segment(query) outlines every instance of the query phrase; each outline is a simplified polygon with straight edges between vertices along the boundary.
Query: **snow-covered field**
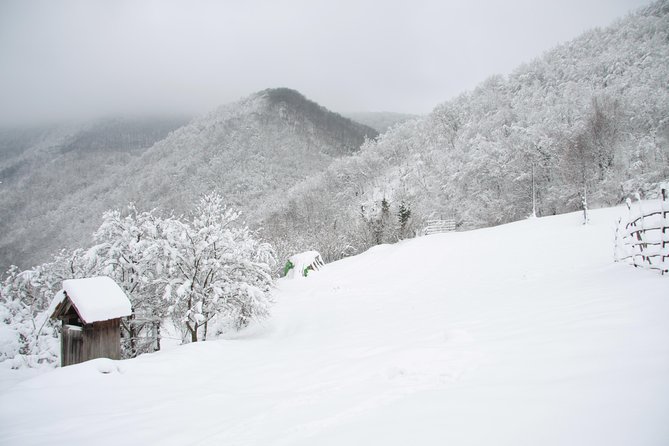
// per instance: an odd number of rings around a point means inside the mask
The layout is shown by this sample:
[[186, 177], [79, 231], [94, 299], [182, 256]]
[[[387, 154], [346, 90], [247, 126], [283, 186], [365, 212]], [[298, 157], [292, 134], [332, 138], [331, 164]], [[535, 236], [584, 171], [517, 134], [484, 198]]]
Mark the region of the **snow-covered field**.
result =
[[669, 277], [612, 262], [614, 221], [621, 209], [593, 211], [590, 226], [582, 226], [580, 213], [537, 219], [477, 231], [436, 235], [374, 248], [364, 254], [332, 264], [305, 279], [280, 281], [274, 315], [265, 325], [252, 327], [232, 339], [193, 344], [127, 361], [97, 360], [43, 374], [6, 388], [0, 397], [0, 445], [26, 444], [295, 445], [626, 445], [669, 445]]

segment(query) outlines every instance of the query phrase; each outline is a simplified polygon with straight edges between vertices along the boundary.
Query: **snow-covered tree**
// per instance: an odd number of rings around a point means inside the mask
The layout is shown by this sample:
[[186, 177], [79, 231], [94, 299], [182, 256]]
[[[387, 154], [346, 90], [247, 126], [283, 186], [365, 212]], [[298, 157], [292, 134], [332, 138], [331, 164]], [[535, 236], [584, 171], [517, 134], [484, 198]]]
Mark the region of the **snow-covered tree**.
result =
[[48, 306], [45, 282], [44, 268], [38, 267], [25, 271], [20, 271], [15, 267], [11, 267], [5, 279], [0, 286], [0, 318], [3, 324], [0, 339], [0, 360], [12, 360], [12, 367], [17, 368], [25, 365], [34, 367], [44, 362], [49, 363], [55, 362], [58, 350], [56, 333], [53, 325], [48, 323], [48, 315], [45, 315], [45, 310]]
[[100, 226], [94, 235], [95, 244], [90, 248], [59, 252], [52, 261], [25, 271], [12, 267], [0, 285], [0, 319], [4, 323], [0, 332], [0, 361], [11, 360], [18, 366], [35, 366], [42, 363], [55, 364], [58, 359], [58, 324], [51, 320], [49, 306], [65, 279], [109, 275], [121, 285], [131, 300], [134, 314], [129, 320], [123, 322], [124, 356], [133, 356], [153, 349], [142, 330], [146, 326], [153, 328], [170, 316], [185, 330], [190, 341], [205, 340], [212, 322], [240, 329], [253, 320], [259, 320], [269, 315], [273, 281], [271, 270], [275, 263], [275, 253], [270, 245], [259, 241], [248, 228], [238, 223], [239, 214], [223, 205], [223, 200], [217, 193], [204, 196], [189, 218], [161, 217], [157, 211], [139, 212], [133, 204], [123, 211], [106, 211]]
[[104, 213], [102, 223], [93, 236], [96, 245], [88, 250], [89, 256], [99, 259], [101, 273], [113, 278], [124, 290], [131, 301], [133, 314], [129, 320], [123, 322], [124, 353], [129, 356], [135, 356], [140, 353], [152, 351], [159, 347], [159, 339], [162, 322], [167, 316], [168, 303], [161, 297], [159, 283], [166, 268], [166, 260], [170, 251], [163, 230], [165, 226], [164, 219], [160, 218], [156, 210], [139, 212], [134, 204], [130, 204], [124, 211], [111, 210]]
[[247, 325], [250, 320], [263, 318], [268, 315], [271, 302], [271, 268], [274, 264], [274, 253], [270, 245], [256, 241], [248, 228], [235, 224], [239, 217], [237, 212], [225, 206], [221, 197], [217, 194], [204, 195], [188, 223], [171, 218], [164, 221], [170, 256], [168, 266], [161, 281], [164, 290], [163, 295], [171, 304], [170, 311], [175, 321], [182, 325], [192, 342], [206, 339], [212, 320], [232, 322], [237, 329]]

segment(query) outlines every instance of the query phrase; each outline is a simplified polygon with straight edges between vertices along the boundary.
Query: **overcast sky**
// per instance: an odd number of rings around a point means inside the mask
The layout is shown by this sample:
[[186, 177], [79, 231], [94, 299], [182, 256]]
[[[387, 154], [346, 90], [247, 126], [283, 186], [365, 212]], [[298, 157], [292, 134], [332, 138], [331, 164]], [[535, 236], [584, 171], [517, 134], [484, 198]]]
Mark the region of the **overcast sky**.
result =
[[591, 27], [607, 25], [650, 1], [644, 0], [420, 0], [402, 1], [362, 0], [328, 1], [304, 0], [136, 1], [0, 0], [0, 125], [71, 117], [86, 118], [102, 114], [164, 112], [200, 113], [265, 88], [284, 86], [299, 90], [308, 97], [335, 111], [388, 111], [425, 113], [441, 102], [471, 88], [492, 74], [506, 74], [557, 44], [572, 39]]

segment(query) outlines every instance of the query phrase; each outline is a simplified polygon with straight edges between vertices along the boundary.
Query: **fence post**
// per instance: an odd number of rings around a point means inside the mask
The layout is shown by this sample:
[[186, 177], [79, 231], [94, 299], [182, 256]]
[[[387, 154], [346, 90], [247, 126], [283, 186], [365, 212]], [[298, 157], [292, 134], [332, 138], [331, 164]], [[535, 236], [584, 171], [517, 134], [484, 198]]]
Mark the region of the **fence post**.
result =
[[622, 217], [619, 217], [616, 227], [614, 242], [614, 260], [615, 262], [619, 262], [621, 257], [620, 252], [622, 247], [622, 243], [620, 237], [620, 229], [622, 222]]
[[633, 219], [632, 208], [632, 201], [630, 198], [626, 198], [626, 203], [628, 210], [628, 216], [627, 220], [628, 222], [625, 227], [626, 235], [630, 237], [631, 244], [630, 249], [631, 253], [632, 263], [635, 268], [638, 267], [636, 260], [636, 247], [633, 241], [633, 236], [634, 232], [630, 231], [630, 226], [632, 231], [636, 225]]
[[669, 272], [669, 267], [665, 268], [667, 261], [669, 258], [669, 250], [666, 249], [667, 243], [669, 243], [667, 236], [667, 231], [669, 222], [667, 218], [669, 211], [667, 208], [667, 201], [669, 198], [667, 187], [668, 186], [665, 182], [661, 188], [662, 203], [661, 204], [661, 223], [662, 227], [661, 232], [661, 254], [660, 258], [661, 268], [662, 269], [661, 273], [663, 276], [665, 272]]

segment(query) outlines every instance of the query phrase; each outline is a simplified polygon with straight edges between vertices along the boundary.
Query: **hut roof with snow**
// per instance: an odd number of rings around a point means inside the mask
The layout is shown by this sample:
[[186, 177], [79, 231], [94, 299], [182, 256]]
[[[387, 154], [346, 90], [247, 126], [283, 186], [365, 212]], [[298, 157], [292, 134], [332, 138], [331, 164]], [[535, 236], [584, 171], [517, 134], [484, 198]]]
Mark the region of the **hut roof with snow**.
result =
[[63, 288], [55, 297], [50, 308], [52, 312], [52, 317], [62, 320], [61, 343], [61, 365], [66, 366], [101, 357], [120, 359], [121, 355], [120, 341], [121, 337], [120, 326], [122, 317], [130, 316], [132, 312], [130, 301], [122, 289], [111, 278], [102, 276], [82, 279], [64, 280]]
[[73, 308], [84, 324], [89, 324], [128, 316], [132, 314], [131, 304], [125, 293], [115, 281], [105, 276], [80, 279], [72, 279], [63, 281], [63, 288], [57, 295], [54, 302], [55, 307], [51, 317], [61, 319]]

